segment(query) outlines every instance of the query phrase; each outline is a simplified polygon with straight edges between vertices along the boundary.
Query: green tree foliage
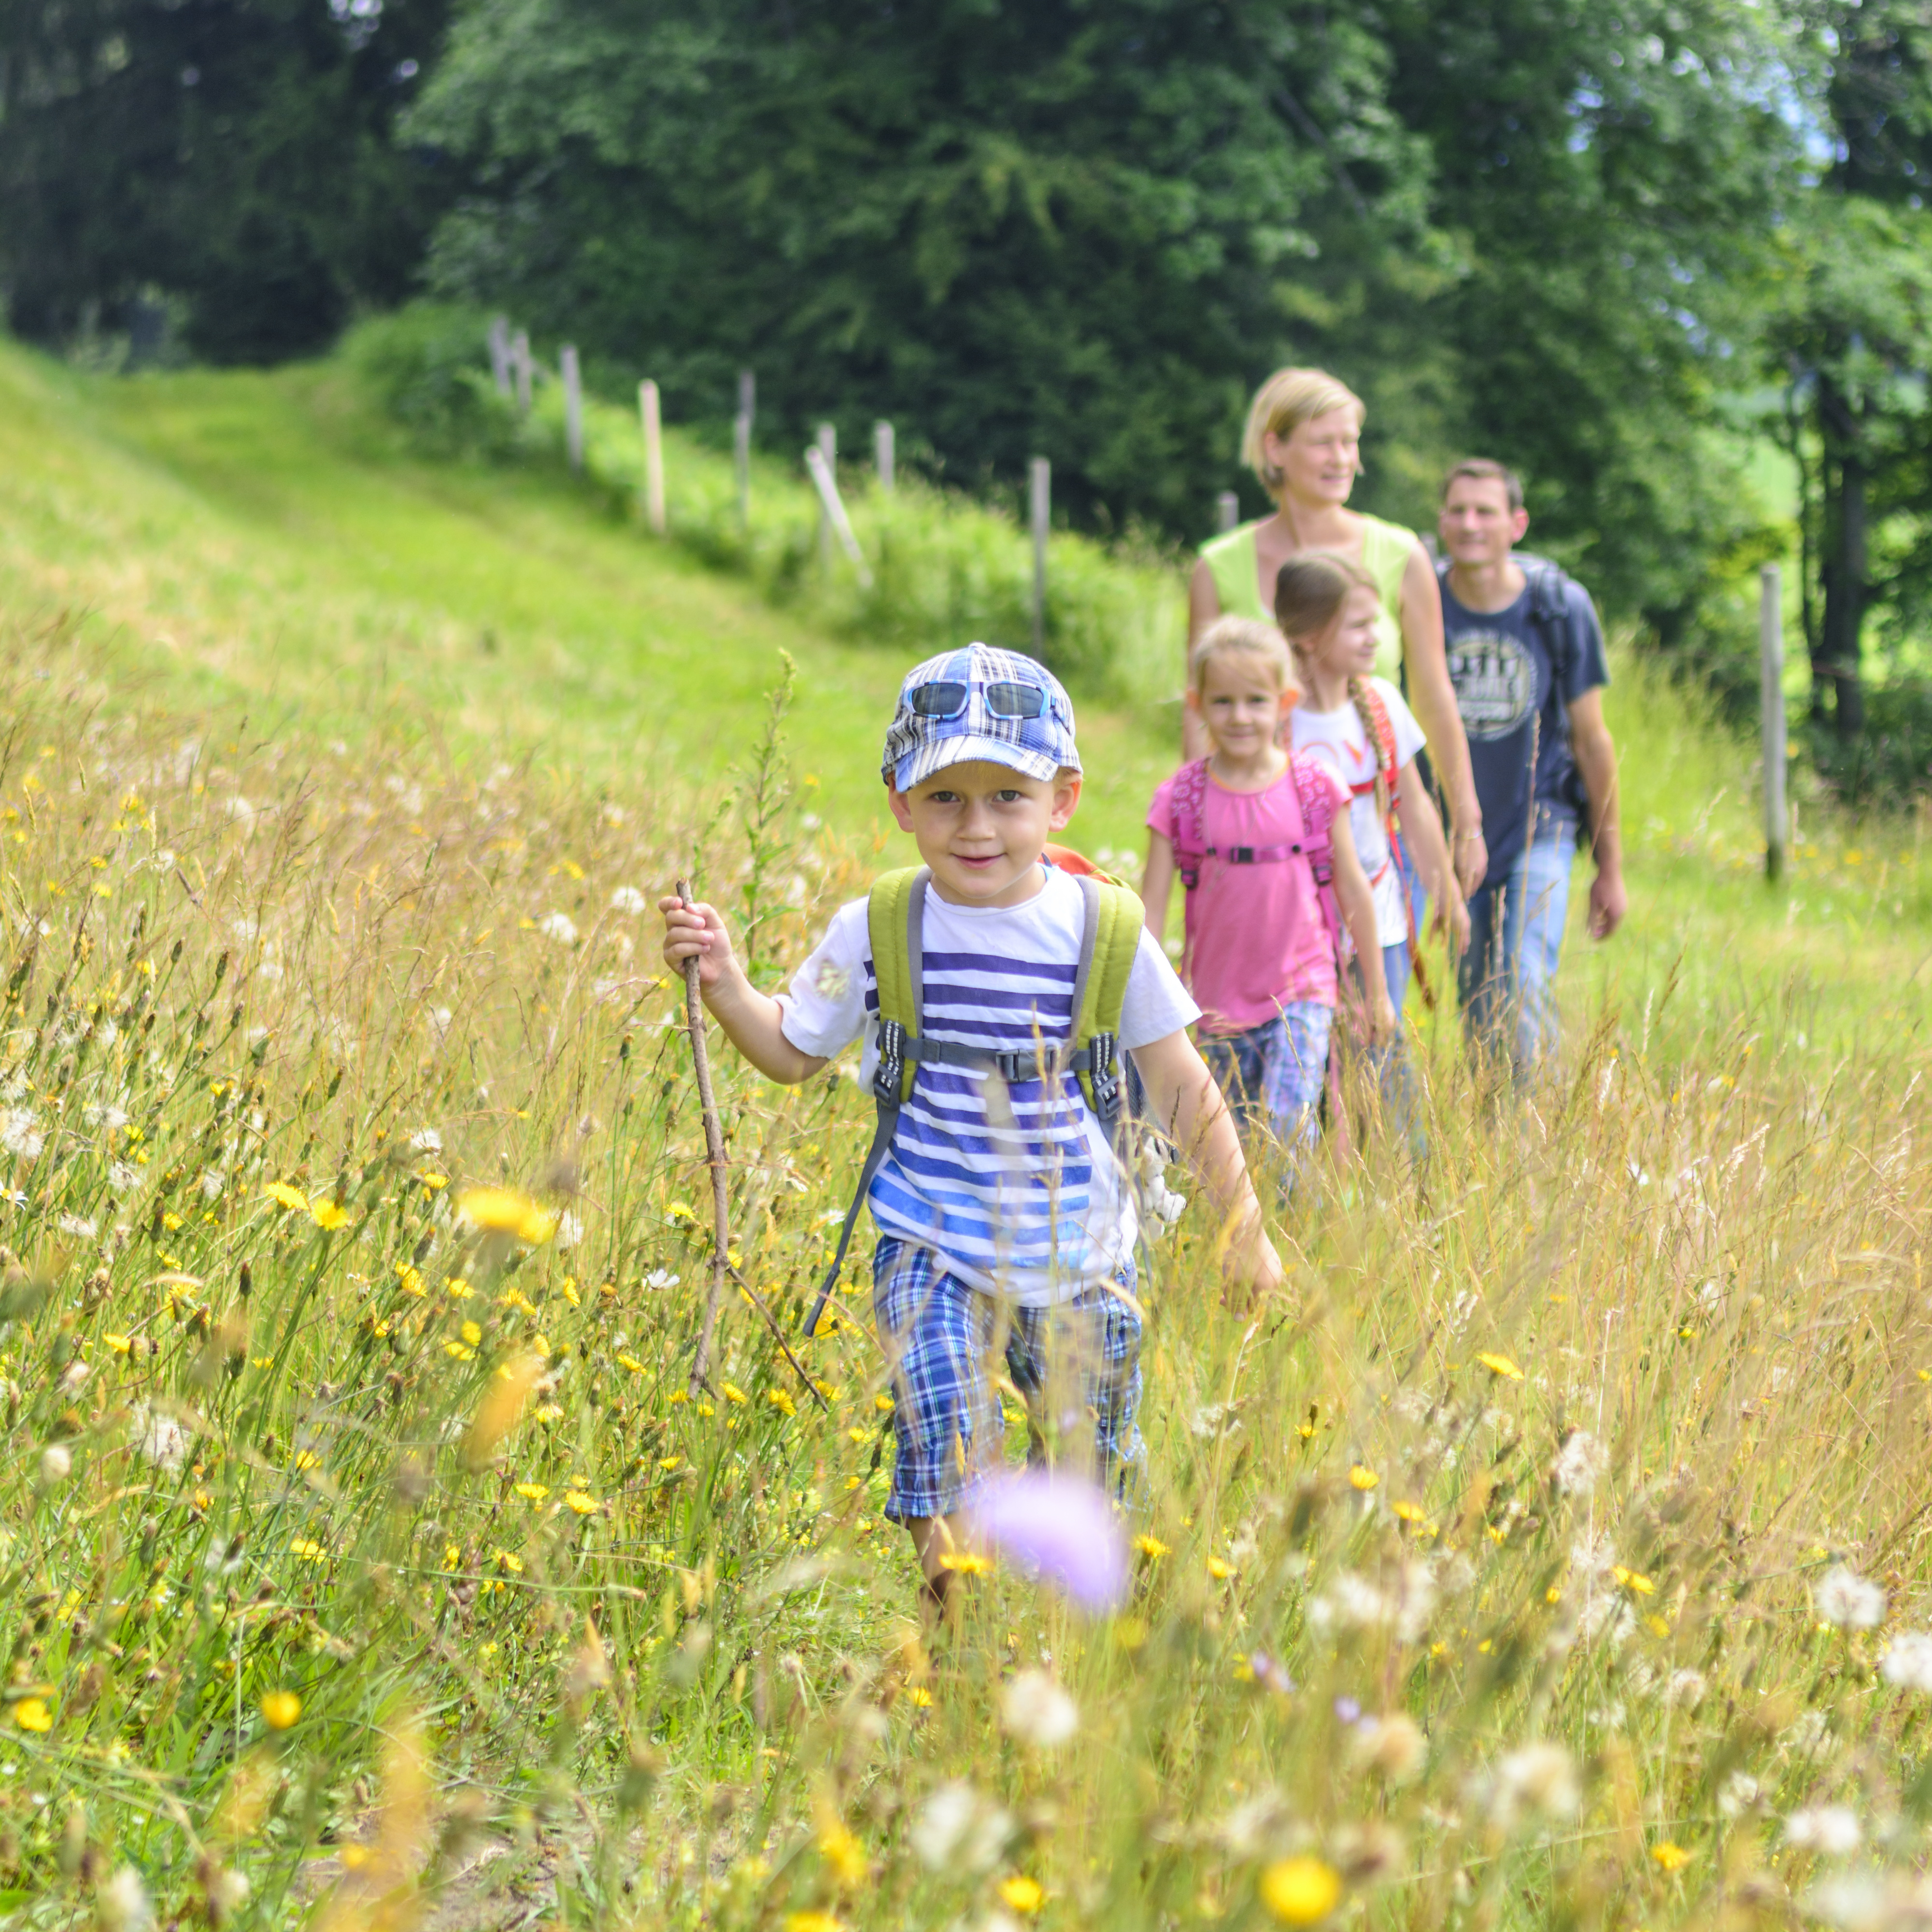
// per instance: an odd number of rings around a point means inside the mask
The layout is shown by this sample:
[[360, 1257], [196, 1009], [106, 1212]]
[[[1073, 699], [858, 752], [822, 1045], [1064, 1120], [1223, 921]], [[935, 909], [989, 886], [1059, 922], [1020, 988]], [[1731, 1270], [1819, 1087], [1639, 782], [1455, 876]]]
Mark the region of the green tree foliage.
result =
[[1798, 10], [1793, 60], [1823, 152], [1816, 188], [1798, 202], [1780, 248], [1778, 296], [1762, 340], [1785, 392], [1778, 428], [1802, 477], [1802, 607], [1813, 672], [1814, 719], [1845, 742], [1858, 739], [1866, 724], [1862, 647], [1868, 618], [1892, 640], [1922, 629], [1932, 614], [1932, 528], [1926, 520], [1932, 439], [1925, 382], [1932, 361], [1932, 218], [1922, 203], [1932, 176], [1932, 26], [1921, 5], [1882, 0], [1864, 5], [1827, 0]]
[[399, 149], [391, 128], [441, 35], [444, 0], [0, 0], [0, 266], [12, 326], [31, 338], [58, 341], [94, 313], [111, 326], [147, 290], [183, 298], [189, 346], [214, 361], [270, 361], [326, 346], [356, 304], [395, 302], [406, 292], [443, 191], [433, 160]]
[[658, 376], [674, 408], [724, 412], [739, 366], [755, 365], [768, 432], [795, 448], [824, 415], [856, 441], [876, 415], [894, 417], [944, 458], [953, 481], [1016, 477], [1033, 453], [1053, 458], [1060, 500], [1084, 520], [1142, 518], [1198, 532], [1232, 478], [1232, 450], [1253, 374], [1285, 344], [1280, 294], [1316, 257], [1316, 216], [1361, 251], [1422, 248], [1427, 155], [1384, 108], [1385, 50], [1348, 16], [1286, 0], [1210, 7], [1144, 0], [1099, 8], [1050, 0], [885, 8], [842, 0], [675, 0], [644, 10], [614, 0], [479, 0], [464, 10], [412, 130], [464, 155], [484, 184], [441, 228], [434, 274], [452, 294], [514, 304], [520, 316]]

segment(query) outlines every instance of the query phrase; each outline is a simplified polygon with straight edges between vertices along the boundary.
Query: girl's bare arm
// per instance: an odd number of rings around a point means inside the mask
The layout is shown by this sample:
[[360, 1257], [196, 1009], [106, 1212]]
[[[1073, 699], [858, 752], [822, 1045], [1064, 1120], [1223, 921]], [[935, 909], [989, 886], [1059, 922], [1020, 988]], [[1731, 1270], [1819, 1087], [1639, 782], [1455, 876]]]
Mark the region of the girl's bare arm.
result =
[[1432, 928], [1446, 932], [1454, 951], [1459, 955], [1466, 944], [1468, 928], [1468, 909], [1450, 859], [1440, 817], [1413, 758], [1399, 772], [1399, 793], [1402, 829], [1421, 879], [1433, 903]]
[[1356, 852], [1347, 812], [1338, 812], [1331, 826], [1331, 842], [1335, 889], [1343, 921], [1354, 946], [1360, 969], [1371, 1040], [1378, 1042], [1390, 1036], [1396, 1021], [1388, 992], [1372, 891]]
[[1418, 541], [1414, 546], [1403, 576], [1400, 616], [1411, 704], [1424, 730], [1432, 762], [1443, 784], [1456, 834], [1454, 867], [1466, 891], [1473, 891], [1486, 872], [1487, 859], [1466, 735], [1447, 668], [1440, 591], [1428, 554]]
[[1143, 874], [1141, 896], [1144, 905], [1147, 929], [1159, 940], [1164, 941], [1169, 902], [1177, 869], [1171, 841], [1163, 835], [1150, 830], [1148, 854]]

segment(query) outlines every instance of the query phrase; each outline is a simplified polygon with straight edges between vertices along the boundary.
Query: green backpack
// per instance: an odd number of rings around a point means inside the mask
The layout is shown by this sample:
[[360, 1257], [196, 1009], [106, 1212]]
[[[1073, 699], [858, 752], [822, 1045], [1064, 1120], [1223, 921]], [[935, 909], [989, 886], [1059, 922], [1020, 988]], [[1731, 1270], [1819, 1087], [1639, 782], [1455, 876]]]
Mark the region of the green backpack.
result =
[[1122, 1064], [1118, 1043], [1120, 1016], [1144, 920], [1142, 903], [1129, 888], [1098, 874], [1073, 874], [1086, 903], [1084, 930], [1074, 990], [1075, 1033], [1070, 1054], [1062, 1044], [1004, 1054], [924, 1037], [921, 1032], [923, 909], [930, 872], [923, 866], [894, 871], [875, 880], [868, 898], [868, 925], [879, 999], [879, 1058], [872, 1084], [878, 1119], [852, 1204], [842, 1226], [836, 1251], [803, 1330], [812, 1336], [838, 1277], [854, 1226], [894, 1137], [901, 1109], [910, 1096], [920, 1064], [979, 1069], [995, 1073], [1008, 1083], [1073, 1071], [1095, 1114], [1112, 1135], [1121, 1112]]

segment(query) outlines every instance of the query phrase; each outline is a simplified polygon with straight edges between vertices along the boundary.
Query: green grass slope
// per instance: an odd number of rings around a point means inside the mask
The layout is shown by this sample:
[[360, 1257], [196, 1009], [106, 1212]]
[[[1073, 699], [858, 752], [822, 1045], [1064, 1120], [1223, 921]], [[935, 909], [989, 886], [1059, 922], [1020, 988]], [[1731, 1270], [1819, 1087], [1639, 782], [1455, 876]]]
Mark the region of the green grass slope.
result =
[[[880, 804], [874, 748], [903, 664], [897, 652], [832, 640], [611, 510], [609, 496], [546, 464], [430, 463], [416, 456], [340, 366], [117, 380], [83, 376], [10, 346], [0, 346], [0, 596], [18, 622], [80, 615], [82, 647], [113, 667], [116, 686], [183, 712], [245, 710], [257, 733], [296, 722], [318, 740], [353, 737], [374, 715], [420, 739], [424, 756], [450, 763], [524, 757], [590, 783], [719, 788], [753, 740], [783, 651], [800, 670], [789, 736], [800, 774], [826, 824], [896, 854]], [[1808, 800], [1791, 876], [1774, 892], [1759, 878], [1754, 748], [1713, 725], [1682, 693], [1624, 654], [1609, 708], [1622, 754], [1633, 913], [1613, 945], [1572, 944], [1566, 972], [1579, 1015], [1611, 1000], [1652, 1025], [1740, 1012], [1755, 1027], [1776, 1021], [1795, 1050], [1825, 1051], [1880, 1016], [1916, 1028], [1927, 1012], [1932, 922], [1917, 820], [1850, 826]], [[1138, 852], [1144, 801], [1172, 765], [1177, 719], [1172, 704], [1082, 707], [1088, 788], [1073, 836], [1089, 850]]]

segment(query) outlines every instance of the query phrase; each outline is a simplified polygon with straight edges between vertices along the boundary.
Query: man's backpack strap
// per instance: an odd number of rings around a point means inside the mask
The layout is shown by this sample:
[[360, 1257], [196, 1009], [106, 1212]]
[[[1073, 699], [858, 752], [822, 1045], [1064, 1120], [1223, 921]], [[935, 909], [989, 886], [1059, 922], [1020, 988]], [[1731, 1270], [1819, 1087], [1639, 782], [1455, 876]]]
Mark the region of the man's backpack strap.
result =
[[1082, 943], [1073, 998], [1074, 1063], [1084, 1094], [1103, 1126], [1112, 1131], [1119, 1114], [1122, 1076], [1118, 1041], [1121, 1014], [1144, 920], [1143, 902], [1130, 890], [1088, 875], [1079, 878], [1084, 905]]

